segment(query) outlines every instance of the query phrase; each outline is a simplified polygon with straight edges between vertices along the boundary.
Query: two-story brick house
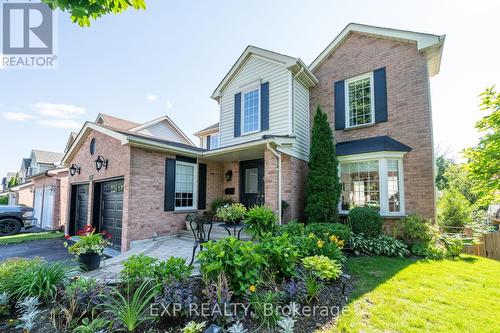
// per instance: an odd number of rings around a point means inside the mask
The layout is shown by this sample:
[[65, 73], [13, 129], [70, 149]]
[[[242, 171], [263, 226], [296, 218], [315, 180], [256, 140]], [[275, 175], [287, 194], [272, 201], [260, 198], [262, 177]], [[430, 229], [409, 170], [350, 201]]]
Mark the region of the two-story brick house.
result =
[[[248, 206], [262, 202], [274, 210], [283, 222], [303, 217], [311, 123], [317, 104], [327, 113], [334, 129], [343, 188], [340, 209], [345, 214], [351, 206], [367, 204], [378, 205], [383, 216], [393, 220], [412, 212], [435, 217], [431, 112], [428, 77], [438, 73], [444, 37], [419, 33], [353, 24], [349, 24], [309, 67], [300, 59], [251, 46], [247, 47], [213, 92], [212, 97], [219, 104], [219, 122], [194, 134], [200, 139], [200, 147], [195, 146], [169, 118], [165, 117], [142, 125], [103, 115], [92, 123], [86, 123], [69, 148], [63, 161], [72, 170], [68, 232], [73, 234], [78, 227], [89, 224], [112, 233], [116, 243], [123, 250], [128, 249], [131, 241], [175, 232], [183, 228], [186, 213], [204, 210], [215, 197], [228, 196]], [[282, 201], [288, 202], [288, 208], [282, 213]]]

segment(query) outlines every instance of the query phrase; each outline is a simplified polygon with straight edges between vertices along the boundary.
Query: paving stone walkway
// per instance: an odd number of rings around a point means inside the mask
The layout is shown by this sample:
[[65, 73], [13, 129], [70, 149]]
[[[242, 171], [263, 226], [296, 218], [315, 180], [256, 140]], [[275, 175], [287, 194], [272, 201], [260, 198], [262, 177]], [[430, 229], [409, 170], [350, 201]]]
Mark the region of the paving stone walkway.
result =
[[[173, 236], [169, 236], [167, 237], [162, 237], [156, 240], [150, 240], [140, 241], [133, 244], [132, 248], [128, 251], [115, 257], [103, 260], [99, 269], [85, 273], [84, 276], [85, 276], [105, 281], [108, 283], [114, 283], [119, 281], [119, 274], [123, 268], [123, 262], [133, 255], [138, 254], [143, 254], [149, 256], [158, 258], [161, 260], [165, 260], [172, 256], [184, 258], [188, 264], [191, 259], [193, 244], [193, 240], [188, 238]], [[199, 274], [199, 266], [195, 260], [194, 264], [193, 275]]]

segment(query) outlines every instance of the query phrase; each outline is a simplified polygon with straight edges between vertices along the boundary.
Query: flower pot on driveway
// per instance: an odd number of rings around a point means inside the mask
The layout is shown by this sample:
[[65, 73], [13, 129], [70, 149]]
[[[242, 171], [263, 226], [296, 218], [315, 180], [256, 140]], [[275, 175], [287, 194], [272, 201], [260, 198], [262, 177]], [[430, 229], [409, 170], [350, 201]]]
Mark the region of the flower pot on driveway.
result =
[[99, 268], [101, 260], [101, 255], [100, 255], [96, 253], [87, 253], [83, 254], [79, 254], [79, 260], [80, 268], [84, 271], [90, 271]]

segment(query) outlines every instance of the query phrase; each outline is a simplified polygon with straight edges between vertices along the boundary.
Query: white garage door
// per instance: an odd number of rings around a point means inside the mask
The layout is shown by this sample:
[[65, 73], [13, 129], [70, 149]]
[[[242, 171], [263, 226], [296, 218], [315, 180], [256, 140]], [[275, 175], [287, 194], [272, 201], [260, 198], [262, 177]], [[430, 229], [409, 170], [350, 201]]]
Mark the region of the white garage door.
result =
[[43, 195], [43, 189], [41, 188], [37, 188], [39, 189], [35, 189], [34, 208], [35, 214], [35, 218], [36, 216], [38, 226], [41, 227], [42, 219], [42, 215]]
[[47, 229], [53, 229], [54, 223], [53, 218], [54, 218], [53, 214], [54, 206], [54, 197], [55, 191], [50, 189], [51, 188], [45, 188], [44, 191], [43, 201], [42, 224], [42, 228]]

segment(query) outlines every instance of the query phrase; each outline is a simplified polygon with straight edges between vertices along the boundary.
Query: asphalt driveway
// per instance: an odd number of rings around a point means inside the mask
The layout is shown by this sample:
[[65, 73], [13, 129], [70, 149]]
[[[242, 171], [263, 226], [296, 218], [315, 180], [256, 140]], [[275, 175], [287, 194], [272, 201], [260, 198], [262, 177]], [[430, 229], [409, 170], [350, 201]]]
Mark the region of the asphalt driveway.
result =
[[32, 241], [15, 244], [1, 245], [0, 248], [0, 261], [15, 257], [29, 258], [40, 257], [49, 262], [75, 259], [73, 255], [69, 254], [63, 244], [67, 240], [63, 238], [57, 238], [55, 239], [49, 239]]

